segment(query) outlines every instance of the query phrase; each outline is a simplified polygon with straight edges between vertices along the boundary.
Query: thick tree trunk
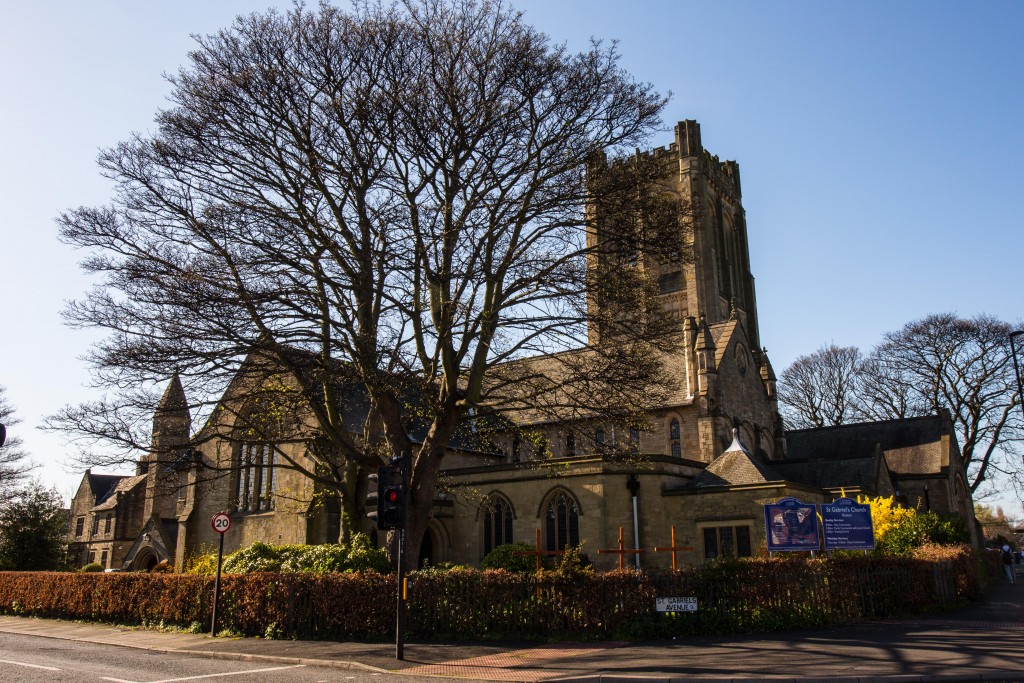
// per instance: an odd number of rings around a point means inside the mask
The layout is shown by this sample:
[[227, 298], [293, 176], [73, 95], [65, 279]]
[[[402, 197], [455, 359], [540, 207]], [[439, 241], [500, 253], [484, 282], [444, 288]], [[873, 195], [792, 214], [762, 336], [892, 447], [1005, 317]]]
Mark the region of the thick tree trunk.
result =
[[418, 563], [421, 546], [431, 518], [434, 493], [441, 463], [453, 430], [454, 419], [436, 420], [422, 446], [416, 454], [408, 483], [407, 494], [404, 559], [404, 566], [407, 571], [418, 568]]
[[366, 525], [365, 502], [367, 486], [366, 474], [362, 472], [358, 464], [350, 460], [345, 464], [345, 478], [341, 506], [340, 543], [349, 544], [354, 534], [363, 530]]

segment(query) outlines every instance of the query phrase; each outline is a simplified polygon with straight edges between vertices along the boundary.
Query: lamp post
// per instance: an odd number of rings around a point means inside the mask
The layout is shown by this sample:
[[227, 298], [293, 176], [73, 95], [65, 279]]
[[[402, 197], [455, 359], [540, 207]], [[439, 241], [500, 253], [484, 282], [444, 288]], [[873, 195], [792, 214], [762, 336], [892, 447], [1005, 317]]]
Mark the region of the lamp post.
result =
[[[632, 473], [627, 476], [627, 489], [631, 492], [632, 502], [633, 523], [634, 537], [634, 550], [640, 551], [639, 539], [638, 514], [638, 495], [640, 483], [636, 474]], [[639, 551], [634, 555], [636, 569], [640, 571], [640, 558]]]
[[1017, 349], [1015, 339], [1019, 336], [1024, 335], [1024, 330], [1012, 331], [1009, 336], [1014, 367], [1018, 391], [1018, 399], [1020, 402], [1022, 413], [1024, 413], [1024, 390], [1022, 390], [1022, 380], [1020, 368], [1017, 356]]

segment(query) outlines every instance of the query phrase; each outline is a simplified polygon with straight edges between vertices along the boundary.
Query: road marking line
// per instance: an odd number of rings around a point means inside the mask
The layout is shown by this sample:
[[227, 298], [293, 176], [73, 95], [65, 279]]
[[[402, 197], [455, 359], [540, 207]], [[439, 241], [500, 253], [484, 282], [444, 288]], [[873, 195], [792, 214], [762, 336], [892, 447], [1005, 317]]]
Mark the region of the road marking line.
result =
[[[269, 672], [295, 668], [301, 668], [306, 665], [290, 665], [285, 666], [251, 670], [202, 675], [146, 682], [147, 683], [174, 683], [204, 679]], [[102, 680], [109, 681], [113, 683], [144, 683], [140, 682], [108, 677], [103, 677]]]
[[38, 665], [10, 660], [0, 660], [0, 663], [4, 663], [27, 667], [52, 671], [60, 671], [61, 669], [53, 667], [47, 666]]

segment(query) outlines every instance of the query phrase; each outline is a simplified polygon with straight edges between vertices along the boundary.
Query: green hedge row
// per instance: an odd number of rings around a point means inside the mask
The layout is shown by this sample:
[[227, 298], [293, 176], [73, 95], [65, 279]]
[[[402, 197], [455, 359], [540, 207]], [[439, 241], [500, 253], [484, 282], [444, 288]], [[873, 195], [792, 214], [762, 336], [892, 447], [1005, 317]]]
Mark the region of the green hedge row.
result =
[[[498, 570], [431, 570], [411, 574], [406, 631], [409, 638], [470, 640], [515, 638], [542, 639], [627, 637], [642, 638], [816, 627], [864, 620], [918, 615], [949, 607], [979, 596], [984, 575], [992, 570], [990, 557], [981, 562], [969, 549], [932, 550], [926, 559], [853, 556], [827, 559], [783, 558], [722, 562], [673, 573], [647, 574], [637, 572], [516, 574]], [[341, 640], [387, 640], [394, 636], [395, 576], [366, 572], [351, 574], [256, 573], [223, 577], [219, 625], [242, 635]], [[209, 623], [213, 586], [212, 577], [174, 574], [92, 574], [0, 572], [0, 613], [124, 623], [159, 623], [204, 629]], [[695, 613], [666, 614], [655, 611], [656, 597], [697, 597], [699, 609]]]

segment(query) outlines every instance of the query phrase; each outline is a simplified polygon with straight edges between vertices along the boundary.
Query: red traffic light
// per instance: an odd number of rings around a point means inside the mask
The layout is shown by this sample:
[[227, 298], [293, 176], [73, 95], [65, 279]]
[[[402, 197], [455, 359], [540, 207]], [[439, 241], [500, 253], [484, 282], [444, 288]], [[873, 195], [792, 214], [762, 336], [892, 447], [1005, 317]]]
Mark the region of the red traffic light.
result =
[[370, 485], [376, 484], [376, 490], [369, 491], [367, 498], [368, 516], [376, 522], [378, 529], [383, 530], [403, 528], [405, 519], [404, 500], [404, 492], [405, 488], [404, 473], [396, 463], [379, 467], [376, 475], [370, 475]]

